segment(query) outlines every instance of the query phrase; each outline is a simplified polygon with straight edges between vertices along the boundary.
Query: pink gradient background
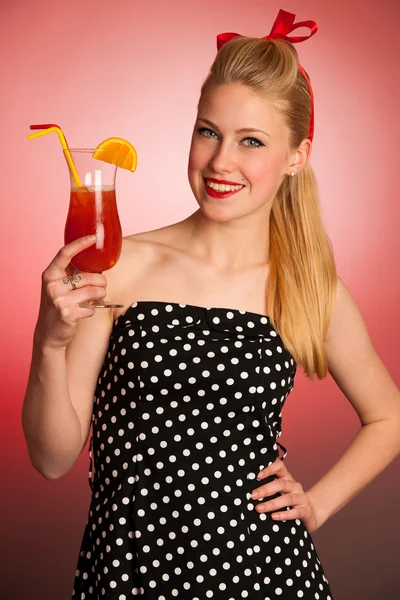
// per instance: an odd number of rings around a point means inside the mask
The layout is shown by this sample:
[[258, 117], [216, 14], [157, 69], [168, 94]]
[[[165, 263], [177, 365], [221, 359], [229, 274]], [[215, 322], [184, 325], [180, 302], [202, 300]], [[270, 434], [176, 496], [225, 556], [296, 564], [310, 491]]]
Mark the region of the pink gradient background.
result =
[[[83, 453], [74, 469], [61, 480], [47, 482], [30, 467], [20, 424], [20, 412], [28, 374], [32, 336], [38, 309], [41, 273], [61, 245], [68, 201], [68, 175], [56, 135], [27, 142], [30, 123], [55, 122], [62, 126], [71, 146], [92, 146], [113, 135], [129, 139], [138, 150], [139, 162], [137, 173], [119, 172], [119, 208], [124, 234], [155, 228], [184, 217], [196, 208], [186, 176], [187, 157], [200, 86], [216, 53], [215, 35], [229, 30], [260, 37], [268, 33], [279, 8], [297, 13], [297, 20], [315, 19], [320, 32], [308, 42], [297, 46], [302, 64], [311, 75], [316, 97], [316, 130], [312, 162], [319, 180], [325, 224], [334, 245], [339, 272], [351, 290], [367, 323], [375, 348], [399, 385], [399, 318], [400, 280], [398, 267], [400, 207], [398, 192], [399, 89], [398, 82], [400, 4], [395, 0], [343, 1], [248, 0], [246, 9], [242, 0], [162, 1], [46, 0], [0, 0], [1, 97], [1, 187], [2, 313], [1, 380], [2, 386], [0, 527], [1, 531], [0, 596], [8, 600], [68, 600], [88, 507], [87, 454]], [[398, 552], [399, 524], [399, 461], [394, 463], [368, 488], [313, 535], [336, 600], [397, 599], [400, 585]], [[355, 414], [330, 377], [313, 385], [298, 372], [295, 388], [285, 408], [283, 442], [289, 449], [287, 464], [306, 489], [337, 459], [359, 427]]]

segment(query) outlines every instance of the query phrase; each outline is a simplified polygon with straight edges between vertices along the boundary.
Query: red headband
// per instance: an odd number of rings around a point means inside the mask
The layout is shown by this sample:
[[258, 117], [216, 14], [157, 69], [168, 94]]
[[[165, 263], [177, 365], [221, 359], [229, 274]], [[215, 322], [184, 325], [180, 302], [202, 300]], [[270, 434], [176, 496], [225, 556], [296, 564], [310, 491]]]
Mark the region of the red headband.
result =
[[[283, 39], [291, 43], [296, 43], [304, 41], [310, 38], [317, 32], [318, 28], [317, 24], [313, 21], [308, 20], [294, 24], [295, 14], [289, 13], [280, 9], [272, 28], [270, 34], [261, 39], [267, 40], [278, 39]], [[311, 99], [311, 114], [309, 134], [309, 138], [312, 142], [314, 131], [314, 96], [310, 81], [307, 75], [299, 62], [298, 67], [305, 79], [308, 85]], [[222, 33], [217, 36], [217, 45], [218, 51], [227, 42], [236, 37], [244, 37], [236, 33]], [[287, 34], [301, 27], [305, 27], [310, 29], [310, 34], [307, 36], [291, 36]]]

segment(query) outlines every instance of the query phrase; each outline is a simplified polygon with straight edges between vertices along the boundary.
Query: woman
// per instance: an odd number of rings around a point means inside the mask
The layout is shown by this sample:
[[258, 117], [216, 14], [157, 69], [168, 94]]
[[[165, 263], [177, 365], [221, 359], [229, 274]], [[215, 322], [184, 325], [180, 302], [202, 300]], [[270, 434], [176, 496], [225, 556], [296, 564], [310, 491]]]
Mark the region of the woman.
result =
[[[90, 473], [93, 494], [75, 581], [74, 598], [123, 600], [135, 595], [151, 600], [178, 597], [187, 599], [332, 599], [332, 594], [310, 535], [381, 472], [399, 451], [400, 415], [399, 393], [372, 346], [362, 318], [344, 283], [337, 277], [332, 253], [319, 216], [317, 189], [309, 161], [313, 131], [313, 103], [311, 86], [291, 43], [282, 39], [241, 38], [235, 35], [229, 40], [220, 38], [220, 51], [202, 88], [189, 156], [188, 179], [200, 209], [183, 221], [161, 229], [125, 238], [120, 262], [106, 275], [80, 273], [80, 281], [68, 276], [72, 257], [94, 241], [85, 237], [63, 247], [44, 272], [41, 307], [35, 333], [31, 371], [23, 411], [23, 424], [32, 464], [47, 478], [59, 478], [72, 467], [85, 445], [93, 423], [94, 476]], [[363, 426], [339, 462], [307, 492], [288, 472], [279, 443], [282, 407], [293, 386], [297, 364], [309, 375], [323, 378], [329, 371], [356, 410]], [[130, 308], [108, 312], [79, 307], [79, 301], [106, 296]]]

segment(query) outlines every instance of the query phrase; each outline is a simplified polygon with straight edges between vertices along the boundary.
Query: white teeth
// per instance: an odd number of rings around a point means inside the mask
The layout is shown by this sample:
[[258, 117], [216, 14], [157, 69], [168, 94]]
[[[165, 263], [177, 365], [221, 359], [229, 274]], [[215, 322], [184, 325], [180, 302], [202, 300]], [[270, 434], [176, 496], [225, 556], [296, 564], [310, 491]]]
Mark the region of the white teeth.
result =
[[216, 191], [220, 192], [237, 191], [243, 188], [245, 186], [241, 185], [232, 186], [224, 184], [217, 184], [213, 182], [206, 180], [206, 183], [208, 187], [210, 187]]

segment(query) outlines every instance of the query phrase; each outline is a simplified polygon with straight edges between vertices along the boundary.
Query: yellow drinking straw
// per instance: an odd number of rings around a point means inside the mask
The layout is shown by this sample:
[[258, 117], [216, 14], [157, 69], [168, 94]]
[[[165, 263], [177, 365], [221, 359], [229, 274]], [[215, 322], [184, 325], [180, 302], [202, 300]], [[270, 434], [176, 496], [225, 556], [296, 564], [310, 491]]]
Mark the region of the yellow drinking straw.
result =
[[56, 125], [43, 124], [41, 125], [31, 125], [29, 129], [42, 129], [42, 131], [28, 135], [28, 139], [30, 140], [47, 134], [53, 132], [57, 133], [62, 147], [65, 152], [65, 155], [72, 174], [76, 184], [78, 188], [82, 186], [75, 166], [67, 143], [64, 135], [60, 127]]

